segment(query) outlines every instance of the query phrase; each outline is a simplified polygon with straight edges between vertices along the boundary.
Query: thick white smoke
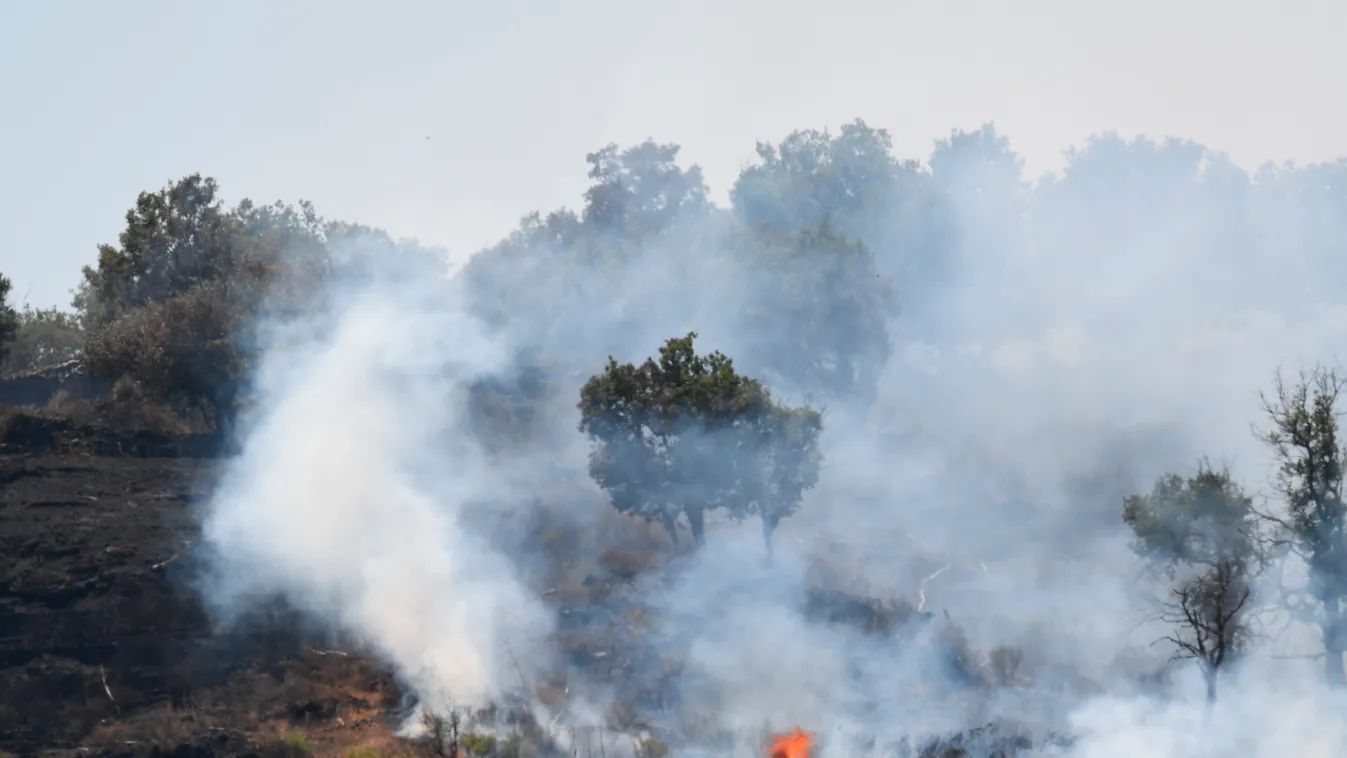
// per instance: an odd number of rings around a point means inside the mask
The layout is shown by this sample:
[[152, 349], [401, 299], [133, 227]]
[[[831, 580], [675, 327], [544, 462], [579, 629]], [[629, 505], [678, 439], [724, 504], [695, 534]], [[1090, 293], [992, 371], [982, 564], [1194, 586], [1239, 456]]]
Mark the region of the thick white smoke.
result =
[[[1189, 473], [1201, 454], [1231, 465], [1242, 484], [1262, 495], [1269, 465], [1248, 427], [1258, 420], [1258, 394], [1279, 367], [1328, 360], [1347, 330], [1336, 290], [1305, 281], [1320, 247], [1306, 243], [1305, 218], [1333, 216], [1332, 198], [1300, 196], [1295, 214], [1265, 200], [1251, 217], [1244, 201], [1255, 189], [1216, 171], [1214, 195], [1194, 210], [1154, 189], [1121, 186], [1131, 164], [1076, 185], [1037, 187], [1033, 212], [961, 212], [959, 263], [944, 281], [925, 282], [927, 312], [901, 315], [891, 330], [894, 347], [869, 418], [827, 413], [822, 480], [776, 535], [777, 565], [763, 569], [758, 525], [714, 524], [705, 548], [655, 581], [624, 589], [625, 599], [660, 619], [642, 643], [684, 664], [674, 711], [651, 718], [710, 717], [718, 728], [754, 735], [764, 726], [817, 729], [831, 754], [879, 754], [905, 735], [918, 740], [1002, 720], [1070, 732], [1073, 757], [1341, 754], [1347, 743], [1319, 670], [1270, 658], [1271, 652], [1313, 653], [1314, 631], [1270, 634], [1223, 685], [1220, 704], [1208, 712], [1190, 666], [1176, 665], [1173, 697], [1159, 698], [1139, 682], [1164, 664], [1169, 650], [1151, 645], [1167, 631], [1146, 622], [1120, 511], [1122, 494], [1147, 488], [1162, 471]], [[762, 335], [745, 326], [738, 302], [773, 296], [735, 257], [714, 213], [698, 233], [646, 242], [598, 269], [540, 245], [501, 259], [498, 280], [472, 296], [506, 310], [504, 340], [458, 306], [449, 286], [395, 276], [338, 287], [338, 312], [317, 318], [319, 339], [277, 339], [256, 377], [259, 402], [242, 446], [209, 510], [205, 534], [220, 557], [210, 595], [223, 610], [276, 593], [381, 652], [423, 698], [481, 704], [514, 686], [513, 662], [547, 656], [551, 614], [513, 575], [525, 557], [496, 551], [464, 515], [473, 503], [538, 500], [591, 524], [609, 507], [602, 493], [575, 487], [565, 503], [549, 502], [557, 473], [585, 480], [572, 391], [612, 352], [621, 361], [642, 361], [665, 338], [698, 330], [699, 348], [748, 353]], [[542, 348], [564, 373], [541, 434], [556, 446], [502, 463], [485, 457], [465, 425], [461, 393], [471, 380], [503, 371], [517, 347]], [[801, 613], [820, 562], [858, 593], [909, 601], [932, 615], [888, 636], [866, 635]], [[969, 685], [958, 666], [986, 670], [995, 648], [1014, 648], [1029, 675], [999, 686]], [[567, 701], [566, 718], [597, 721], [611, 703]], [[945, 624], [967, 636], [966, 660], [951, 663]], [[1324, 221], [1318, 231], [1341, 244], [1347, 234]], [[758, 750], [750, 735], [720, 753]]]
[[[432, 706], [481, 705], [502, 692], [509, 672], [512, 641], [530, 651], [549, 619], [532, 595], [514, 578], [510, 562], [463, 522], [464, 507], [477, 499], [498, 495], [503, 486], [461, 427], [462, 389], [468, 382], [501, 368], [506, 356], [473, 318], [455, 309], [455, 299], [443, 281], [385, 278], [340, 288], [336, 314], [323, 314], [321, 327], [275, 329], [271, 347], [255, 376], [258, 403], [240, 455], [230, 462], [205, 518], [204, 538], [218, 558], [207, 595], [225, 614], [246, 609], [246, 601], [279, 593], [292, 605], [356, 639], [389, 661], [421, 698]], [[314, 341], [284, 340], [298, 332], [323, 335]]]

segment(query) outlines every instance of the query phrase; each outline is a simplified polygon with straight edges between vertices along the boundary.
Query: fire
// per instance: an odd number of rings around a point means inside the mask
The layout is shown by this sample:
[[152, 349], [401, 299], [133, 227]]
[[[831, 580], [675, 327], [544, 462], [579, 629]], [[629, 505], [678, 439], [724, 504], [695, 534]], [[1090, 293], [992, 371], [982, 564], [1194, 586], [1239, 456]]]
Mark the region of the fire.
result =
[[805, 732], [796, 726], [790, 734], [777, 735], [772, 738], [771, 746], [768, 752], [769, 758], [809, 758], [812, 745], [813, 732]]

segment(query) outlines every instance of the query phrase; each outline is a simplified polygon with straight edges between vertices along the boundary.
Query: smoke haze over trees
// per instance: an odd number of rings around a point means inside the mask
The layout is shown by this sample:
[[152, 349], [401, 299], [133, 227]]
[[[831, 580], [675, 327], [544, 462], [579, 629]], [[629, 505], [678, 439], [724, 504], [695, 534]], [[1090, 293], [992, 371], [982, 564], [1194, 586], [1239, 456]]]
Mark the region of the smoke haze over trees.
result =
[[[632, 722], [665, 729], [707, 717], [715, 729], [835, 728], [835, 755], [1006, 721], [1069, 734], [1076, 756], [1283, 755], [1311, 744], [1347, 747], [1344, 727], [1323, 717], [1343, 705], [1347, 555], [1339, 375], [1328, 368], [1347, 334], [1347, 162], [1245, 170], [1193, 141], [1100, 136], [1072, 150], [1060, 175], [1027, 178], [1010, 139], [991, 125], [939, 139], [928, 156], [896, 156], [886, 131], [858, 120], [834, 131], [806, 129], [760, 144], [721, 206], [675, 144], [607, 145], [584, 157], [591, 185], [577, 208], [527, 210], [512, 233], [450, 272], [443, 252], [368, 227], [325, 219], [310, 204], [226, 204], [215, 181], [195, 174], [139, 195], [117, 243], [99, 246], [69, 313], [0, 309], [4, 374], [17, 374], [79, 356], [92, 374], [192, 415], [238, 447], [204, 516], [214, 558], [201, 586], [219, 617], [232, 621], [260, 597], [283, 595], [321, 622], [356, 636], [395, 667], [427, 708], [486, 705], [566, 671], [566, 719], [609, 718], [619, 702], [660, 703]], [[575, 616], [556, 617], [530, 579], [561, 538], [525, 550], [529, 507], [596, 532], [613, 511], [655, 522], [670, 538], [660, 562], [612, 550], [588, 571], [654, 624], [642, 646], [585, 660], [628, 660], [631, 681], [657, 680], [675, 694], [648, 700], [584, 682], [585, 670], [555, 637]], [[1292, 712], [1304, 727], [1298, 736], [1259, 727]], [[1278, 371], [1305, 366], [1308, 372], [1284, 383]]]

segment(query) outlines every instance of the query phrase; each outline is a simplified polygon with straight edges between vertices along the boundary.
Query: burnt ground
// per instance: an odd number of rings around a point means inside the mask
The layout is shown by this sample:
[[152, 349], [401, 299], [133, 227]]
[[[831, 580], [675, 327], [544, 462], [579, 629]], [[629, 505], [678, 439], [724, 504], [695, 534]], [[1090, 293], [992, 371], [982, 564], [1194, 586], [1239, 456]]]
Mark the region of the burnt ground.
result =
[[[218, 460], [209, 438], [81, 425], [43, 412], [0, 409], [0, 755], [140, 756], [329, 755], [426, 755], [428, 745], [395, 739], [401, 695], [388, 669], [349, 650], [331, 650], [319, 635], [306, 636], [296, 619], [277, 609], [225, 635], [214, 630], [191, 585], [198, 520], [193, 508], [209, 491]], [[665, 646], [645, 644], [647, 635], [661, 623], [657, 612], [643, 605], [633, 585], [677, 564], [658, 533], [616, 518], [583, 528], [541, 517], [514, 548], [542, 558], [529, 582], [558, 611], [560, 667], [547, 681], [531, 682], [532, 695], [553, 708], [563, 705], [570, 690], [594, 685], [613, 696], [607, 723], [617, 730], [655, 729], [643, 716], [673, 706], [682, 664]], [[881, 602], [818, 586], [801, 609], [813, 619], [892, 639], [914, 623], [932, 620], [903, 603]], [[969, 686], [978, 686], [988, 669], [955, 640], [948, 653], [952, 669], [967, 670]], [[304, 751], [285, 753], [281, 737], [306, 743]]]
[[[79, 427], [61, 420], [19, 415], [0, 425], [0, 749], [20, 756], [83, 749], [79, 755], [150, 755], [153, 746], [186, 746], [191, 755], [240, 755], [265, 745], [283, 730], [306, 730], [319, 753], [326, 740], [349, 745], [390, 743], [388, 717], [397, 692], [387, 672], [356, 656], [326, 653], [281, 623], [251, 625], [248, 636], [215, 635], [190, 586], [191, 545], [197, 536], [192, 504], [206, 491], [214, 465], [209, 440]], [[341, 735], [325, 735], [329, 725], [340, 728]]]

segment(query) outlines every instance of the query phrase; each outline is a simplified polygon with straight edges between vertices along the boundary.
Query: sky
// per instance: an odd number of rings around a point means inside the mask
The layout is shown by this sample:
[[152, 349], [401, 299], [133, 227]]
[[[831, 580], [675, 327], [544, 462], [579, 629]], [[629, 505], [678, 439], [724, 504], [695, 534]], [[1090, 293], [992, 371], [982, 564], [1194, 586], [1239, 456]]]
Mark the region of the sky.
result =
[[699, 163], [720, 202], [758, 141], [777, 141], [794, 129], [836, 127], [857, 117], [891, 132], [898, 155], [924, 159], [936, 138], [993, 121], [1023, 156], [1031, 177], [1062, 167], [1064, 150], [1099, 132], [1194, 138], [1251, 170], [1268, 161], [1317, 162], [1347, 155], [1347, 45], [1347, 4], [1337, 0], [1129, 0], [1125, 2], [948, 0], [926, 1], [687, 0], [663, 4], [615, 0], [457, 2], [345, 0], [207, 3], [70, 1], [0, 4], [0, 268], [14, 283], [14, 303], [63, 307], [99, 243], [114, 242], [136, 194], [195, 171], [216, 177], [227, 200], [312, 200], [324, 216], [365, 223], [447, 247], [459, 260], [503, 235], [528, 211], [577, 204], [586, 184], [584, 156], [607, 143], [631, 144], [649, 137], [682, 145], [685, 161]]

